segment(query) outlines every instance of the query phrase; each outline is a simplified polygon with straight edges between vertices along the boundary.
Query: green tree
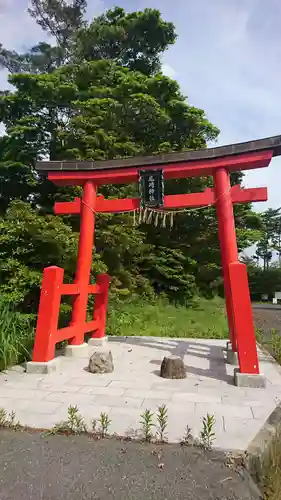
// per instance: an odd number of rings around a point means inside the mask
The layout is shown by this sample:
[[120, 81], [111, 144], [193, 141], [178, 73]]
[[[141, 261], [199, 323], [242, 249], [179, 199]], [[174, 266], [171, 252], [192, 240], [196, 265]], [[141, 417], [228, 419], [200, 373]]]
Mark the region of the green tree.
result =
[[26, 52], [22, 54], [5, 49], [0, 43], [0, 66], [8, 69], [10, 73], [26, 72], [35, 73], [41, 73], [50, 72], [69, 61], [72, 57], [73, 41], [77, 31], [85, 25], [84, 16], [86, 10], [87, 4], [86, 0], [75, 0], [71, 3], [64, 0], [31, 0], [31, 4], [28, 11], [45, 32], [55, 40], [56, 44], [54, 45], [44, 42], [39, 43]]
[[270, 208], [261, 214], [261, 218], [262, 224], [260, 237], [257, 244], [256, 252], [256, 256], [258, 259], [261, 258], [263, 262], [263, 266], [264, 270], [268, 268], [273, 256], [273, 251], [277, 252], [279, 256], [279, 264], [280, 266], [281, 252], [281, 216], [280, 212], [281, 208], [275, 209]]
[[263, 238], [258, 241], [256, 249], [256, 255], [257, 257], [262, 259], [263, 263], [263, 269], [265, 270], [269, 268], [269, 265], [273, 255], [271, 250], [270, 249], [269, 241], [267, 237], [267, 235], [266, 234]]
[[49, 72], [69, 62], [81, 63], [81, 62], [106, 59], [114, 61], [119, 65], [141, 72], [147, 75], [159, 72], [161, 68], [161, 55], [176, 39], [174, 24], [162, 20], [159, 10], [154, 9], [144, 9], [144, 11], [134, 12], [127, 14], [124, 9], [117, 7], [96, 18], [89, 25], [83, 18], [87, 5], [86, 0], [75, 0], [71, 3], [61, 0], [32, 0], [28, 11], [45, 32], [55, 40], [56, 44], [39, 43], [25, 53], [21, 54], [5, 49], [0, 43], [0, 66], [7, 68], [12, 73], [24, 72], [39, 73]]
[[176, 38], [175, 29], [172, 23], [163, 21], [158, 10], [147, 8], [140, 12], [126, 13], [124, 9], [117, 7], [109, 10], [104, 14], [94, 19], [92, 23], [83, 27], [78, 33], [74, 50], [75, 57], [80, 61], [86, 60], [86, 61], [110, 59], [131, 70], [138, 71], [146, 75], [154, 74], [160, 71], [161, 67], [160, 57], [170, 44], [174, 43]]
[[29, 14], [33, 17], [43, 30], [54, 37], [58, 45], [61, 49], [68, 50], [69, 41], [73, 38], [77, 30], [78, 30], [85, 24], [84, 17], [86, 12], [87, 4], [87, 0], [73, 0], [69, 2], [65, 0], [31, 0], [31, 5], [28, 9]]
[[268, 210], [269, 214], [269, 217], [271, 221], [271, 243], [273, 250], [277, 252], [278, 253], [279, 261], [279, 266], [281, 266], [281, 215], [280, 210], [281, 212], [281, 207], [277, 209], [270, 209]]
[[250, 291], [251, 291], [251, 296], [253, 300], [261, 300], [263, 294], [267, 294], [270, 300], [274, 297], [274, 293], [281, 290], [281, 270], [279, 267], [271, 266], [264, 270], [260, 266], [248, 265], [247, 267], [248, 271]]

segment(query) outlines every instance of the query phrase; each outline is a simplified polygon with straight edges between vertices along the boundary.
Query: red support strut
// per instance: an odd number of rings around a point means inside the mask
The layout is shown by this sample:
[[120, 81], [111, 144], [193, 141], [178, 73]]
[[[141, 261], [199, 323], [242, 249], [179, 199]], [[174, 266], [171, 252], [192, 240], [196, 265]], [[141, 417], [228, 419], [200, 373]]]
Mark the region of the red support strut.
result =
[[100, 274], [97, 278], [97, 283], [101, 293], [97, 295], [95, 299], [94, 313], [93, 318], [99, 325], [97, 331], [92, 334], [92, 338], [101, 338], [105, 336], [106, 322], [106, 317], [107, 311], [109, 290], [110, 278], [107, 274]]
[[247, 273], [246, 265], [239, 262], [234, 262], [229, 265], [229, 271], [230, 285], [233, 307], [233, 318], [238, 350], [238, 356], [240, 373], [255, 374], [259, 374], [259, 367], [256, 344], [253, 316], [250, 297]]
[[45, 362], [54, 358], [55, 352], [55, 343], [53, 340], [55, 336], [57, 329], [61, 297], [61, 291], [60, 289], [63, 282], [64, 270], [56, 266], [52, 266], [44, 269], [42, 282], [40, 299], [38, 315], [35, 338], [32, 361], [41, 362]]

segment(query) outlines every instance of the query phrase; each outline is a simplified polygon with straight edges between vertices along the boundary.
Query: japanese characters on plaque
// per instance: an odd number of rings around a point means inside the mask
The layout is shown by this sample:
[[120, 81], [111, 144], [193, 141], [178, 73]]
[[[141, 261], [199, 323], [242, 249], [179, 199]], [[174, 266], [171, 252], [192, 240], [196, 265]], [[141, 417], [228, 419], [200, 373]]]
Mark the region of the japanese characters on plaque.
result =
[[147, 207], [151, 208], [155, 208], [160, 207], [164, 205], [164, 176], [162, 170], [143, 170], [139, 172], [139, 186], [141, 201], [141, 207], [143, 208]]

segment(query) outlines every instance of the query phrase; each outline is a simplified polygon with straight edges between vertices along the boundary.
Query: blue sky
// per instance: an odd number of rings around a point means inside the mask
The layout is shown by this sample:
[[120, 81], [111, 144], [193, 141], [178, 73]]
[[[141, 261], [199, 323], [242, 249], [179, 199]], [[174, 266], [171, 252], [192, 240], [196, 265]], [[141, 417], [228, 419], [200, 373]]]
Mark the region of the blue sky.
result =
[[[209, 119], [220, 128], [219, 145], [265, 137], [281, 133], [281, 33], [280, 29], [281, 7], [280, 0], [193, 0], [121, 0], [114, 2], [107, 0], [88, 0], [88, 17], [98, 14], [107, 8], [117, 4], [128, 10], [137, 10], [146, 7], [154, 7], [160, 10], [164, 19], [174, 22], [178, 36], [177, 42], [163, 56], [163, 71], [179, 81], [183, 92], [187, 96], [190, 103], [204, 109]], [[0, 40], [6, 48], [22, 50], [45, 38], [40, 28], [26, 13], [28, 0], [0, 0]], [[267, 169], [253, 171], [246, 174], [245, 186], [267, 186], [269, 191], [269, 202], [259, 204], [254, 208], [263, 210], [268, 206], [277, 207], [281, 206], [280, 184], [281, 180], [281, 159], [275, 158]], [[6, 74], [3, 70], [0, 74], [0, 88], [6, 88]]]

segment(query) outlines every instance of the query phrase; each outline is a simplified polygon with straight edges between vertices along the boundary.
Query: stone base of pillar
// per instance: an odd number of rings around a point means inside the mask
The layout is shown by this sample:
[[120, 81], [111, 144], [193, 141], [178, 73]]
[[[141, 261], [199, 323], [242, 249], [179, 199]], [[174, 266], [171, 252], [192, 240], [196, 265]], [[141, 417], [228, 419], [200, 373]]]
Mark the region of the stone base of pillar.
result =
[[240, 373], [239, 369], [238, 368], [234, 370], [234, 382], [237, 387], [261, 388], [265, 388], [266, 386], [266, 380], [263, 374], [254, 374]]
[[88, 344], [86, 343], [84, 343], [80, 345], [68, 345], [65, 347], [64, 356], [68, 357], [79, 358], [88, 358], [89, 353]]
[[227, 350], [231, 349], [232, 351], [232, 342], [231, 341], [227, 341], [226, 344], [226, 350]]
[[90, 338], [88, 342], [88, 346], [93, 347], [99, 347], [104, 348], [102, 349], [108, 348], [108, 337], [105, 336], [101, 338]]
[[26, 363], [26, 373], [33, 374], [47, 374], [52, 373], [57, 371], [59, 364], [59, 358], [55, 358], [51, 360], [46, 362], [40, 362], [30, 361]]
[[227, 341], [225, 352], [226, 352], [226, 362], [229, 364], [233, 365], [237, 365], [239, 364], [238, 357], [238, 353], [233, 351], [232, 349], [232, 345], [231, 341]]
[[227, 349], [226, 354], [226, 362], [229, 364], [234, 365], [238, 365], [239, 363], [238, 358], [238, 354], [237, 352], [233, 352], [232, 349]]

